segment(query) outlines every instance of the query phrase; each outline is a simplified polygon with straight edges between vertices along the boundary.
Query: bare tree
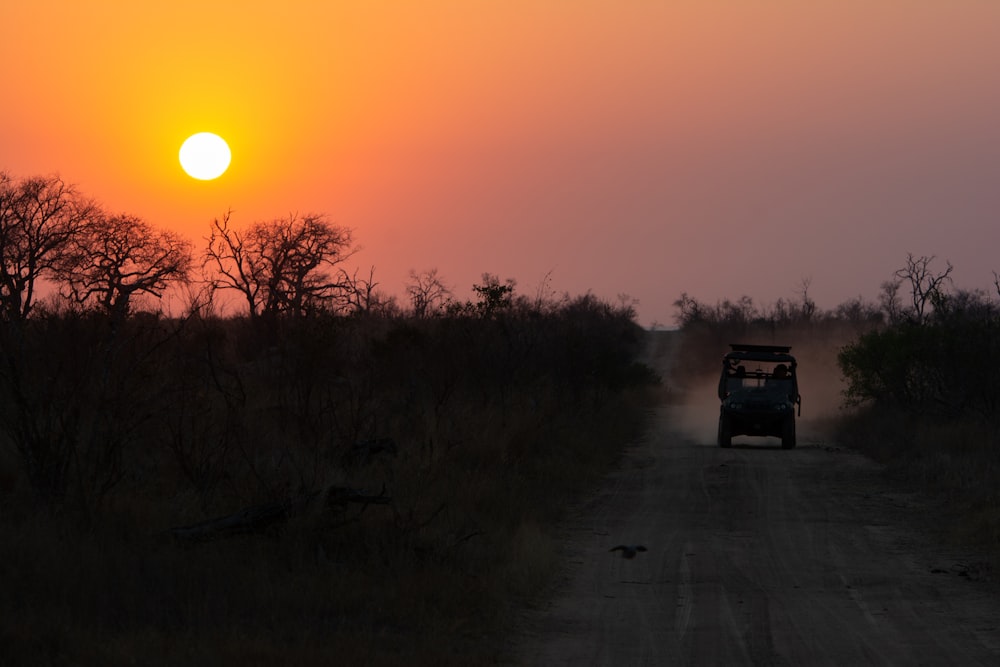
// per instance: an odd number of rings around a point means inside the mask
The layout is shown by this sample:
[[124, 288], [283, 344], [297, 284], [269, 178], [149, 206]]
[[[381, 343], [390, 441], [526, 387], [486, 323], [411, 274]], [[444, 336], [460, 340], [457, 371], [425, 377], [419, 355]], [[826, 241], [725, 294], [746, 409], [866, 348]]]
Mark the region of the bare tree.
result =
[[911, 252], [907, 257], [906, 266], [896, 271], [894, 275], [905, 283], [909, 283], [911, 292], [912, 316], [917, 323], [924, 323], [929, 315], [928, 307], [932, 308], [945, 297], [943, 289], [944, 284], [949, 281], [953, 266], [947, 261], [945, 271], [934, 273], [930, 266], [936, 257], [928, 256], [914, 257]]
[[18, 180], [0, 171], [0, 317], [10, 320], [22, 320], [27, 318], [33, 307], [39, 279], [54, 273], [57, 266], [63, 259], [63, 254], [74, 238], [99, 210], [93, 203], [79, 195], [75, 189], [56, 176], [32, 177]]
[[440, 313], [452, 295], [451, 291], [443, 282], [438, 273], [439, 269], [435, 268], [418, 273], [412, 268], [409, 273], [409, 280], [404, 288], [409, 297], [414, 317], [421, 318], [430, 316]]
[[801, 300], [800, 316], [803, 321], [807, 322], [811, 321], [816, 311], [816, 303], [809, 295], [809, 290], [811, 286], [812, 278], [810, 277], [801, 278], [800, 287], [797, 292]]
[[227, 289], [239, 292], [246, 300], [251, 317], [284, 313], [300, 315], [334, 304], [350, 288], [343, 272], [335, 274], [333, 270], [353, 254], [351, 230], [330, 224], [320, 215], [296, 216], [255, 223], [243, 231], [230, 228], [230, 212], [213, 222], [205, 257], [205, 268], [213, 272], [210, 281], [215, 289]]
[[683, 328], [708, 321], [711, 316], [710, 307], [700, 302], [683, 291], [679, 299], [673, 301], [673, 305], [678, 311], [674, 318], [676, 324]]
[[394, 297], [386, 294], [377, 288], [379, 284], [374, 279], [375, 266], [371, 266], [367, 278], [359, 277], [357, 269], [353, 274], [348, 274], [346, 270], [341, 270], [342, 281], [345, 286], [343, 308], [353, 314], [370, 314], [389, 315], [396, 314], [399, 309]]
[[882, 282], [880, 286], [879, 302], [881, 309], [885, 314], [890, 323], [897, 323], [903, 319], [904, 308], [901, 303], [899, 293], [902, 283], [900, 279], [896, 278]]
[[191, 244], [174, 233], [155, 229], [139, 217], [124, 214], [115, 216], [96, 216], [74, 238], [69, 251], [59, 270], [60, 277], [67, 283], [68, 297], [83, 305], [94, 303], [116, 319], [123, 319], [129, 314], [132, 298], [138, 294], [147, 294], [159, 298], [171, 282], [186, 280], [193, 261]]
[[239, 291], [248, 303], [250, 317], [258, 316], [260, 305], [260, 293], [263, 287], [263, 268], [259, 259], [251, 253], [244, 239], [245, 235], [230, 227], [231, 210], [221, 218], [213, 221], [202, 270], [214, 270], [214, 274], [208, 280], [213, 290], [224, 289]]

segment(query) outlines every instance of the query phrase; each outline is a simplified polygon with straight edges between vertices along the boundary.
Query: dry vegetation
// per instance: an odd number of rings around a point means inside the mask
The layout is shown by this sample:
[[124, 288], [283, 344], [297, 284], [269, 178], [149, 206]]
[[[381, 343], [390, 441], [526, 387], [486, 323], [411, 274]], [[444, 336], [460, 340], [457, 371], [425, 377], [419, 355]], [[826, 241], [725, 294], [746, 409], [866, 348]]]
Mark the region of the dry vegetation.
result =
[[[556, 566], [551, 528], [571, 499], [598, 478], [644, 425], [643, 397], [657, 378], [636, 359], [644, 342], [630, 305], [609, 305], [591, 296], [529, 299], [515, 294], [515, 282], [486, 274], [473, 302], [456, 301], [435, 270], [411, 273], [407, 309], [379, 290], [374, 275], [348, 274], [342, 263], [355, 252], [352, 232], [314, 214], [235, 225], [228, 214], [213, 222], [203, 250], [132, 215], [109, 213], [57, 176], [18, 178], [0, 171], [0, 586], [0, 664], [434, 664], [493, 664], [503, 652], [502, 634], [515, 609], [531, 600]], [[182, 287], [188, 296], [184, 315], [175, 318], [136, 309]], [[222, 318], [215, 310], [220, 290], [243, 304], [245, 316]], [[44, 284], [51, 297], [38, 301]]]
[[[514, 300], [487, 314], [473, 304], [433, 318], [323, 316], [264, 320], [136, 316], [121, 322], [96, 313], [45, 314], [2, 326], [2, 439], [0, 443], [0, 582], [0, 655], [4, 664], [241, 664], [491, 664], [503, 654], [500, 638], [514, 611], [544, 585], [557, 565], [551, 527], [572, 498], [597, 480], [644, 424], [641, 394], [656, 378], [635, 360], [643, 339], [630, 311], [588, 296], [532, 306]], [[231, 530], [171, 531], [247, 509]]]

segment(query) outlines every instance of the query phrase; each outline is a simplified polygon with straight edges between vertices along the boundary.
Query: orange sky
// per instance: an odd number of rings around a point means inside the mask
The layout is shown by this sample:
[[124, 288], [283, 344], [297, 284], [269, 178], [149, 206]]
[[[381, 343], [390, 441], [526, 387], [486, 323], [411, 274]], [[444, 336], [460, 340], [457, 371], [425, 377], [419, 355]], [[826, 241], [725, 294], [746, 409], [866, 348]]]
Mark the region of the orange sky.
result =
[[[483, 0], [249, 1], [145, 3], [118, 1], [9, 0], [0, 5], [0, 167], [18, 176], [57, 172], [108, 207], [201, 238], [212, 218], [232, 207], [236, 224], [299, 212], [321, 212], [356, 232], [359, 266], [372, 266], [386, 291], [400, 292], [409, 270], [436, 268], [464, 299], [483, 271], [517, 279], [520, 291], [533, 295], [547, 273], [555, 290], [637, 297], [642, 321], [672, 324], [673, 302], [683, 290], [704, 301], [749, 294], [762, 303], [793, 297], [805, 277], [823, 309], [860, 294], [870, 298], [910, 252], [952, 260], [959, 286], [988, 288], [999, 265], [997, 214], [1000, 198], [1000, 4], [991, 0]], [[176, 157], [181, 141], [196, 131], [217, 131], [234, 151], [231, 171], [215, 182], [198, 182], [183, 174]]]

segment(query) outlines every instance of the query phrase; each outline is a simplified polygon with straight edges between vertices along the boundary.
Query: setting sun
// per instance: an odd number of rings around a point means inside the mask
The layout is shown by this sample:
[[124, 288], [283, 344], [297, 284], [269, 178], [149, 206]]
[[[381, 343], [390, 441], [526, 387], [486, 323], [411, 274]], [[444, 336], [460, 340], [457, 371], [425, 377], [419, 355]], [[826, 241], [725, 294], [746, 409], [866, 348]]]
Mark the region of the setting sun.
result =
[[226, 142], [218, 135], [207, 132], [203, 132], [192, 135], [184, 142], [179, 151], [179, 159], [182, 167], [187, 174], [196, 179], [203, 180], [210, 180], [220, 177], [227, 169], [231, 160], [231, 152]]

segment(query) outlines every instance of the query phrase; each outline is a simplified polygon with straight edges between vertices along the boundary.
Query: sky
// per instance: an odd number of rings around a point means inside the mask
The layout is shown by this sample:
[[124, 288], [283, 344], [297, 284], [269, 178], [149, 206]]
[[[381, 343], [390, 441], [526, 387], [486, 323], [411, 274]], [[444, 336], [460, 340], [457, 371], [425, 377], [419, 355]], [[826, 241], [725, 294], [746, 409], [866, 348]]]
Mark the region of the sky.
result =
[[[803, 285], [823, 310], [858, 296], [872, 300], [910, 252], [952, 262], [956, 287], [993, 290], [993, 270], [1000, 270], [1000, 3], [993, 0], [380, 0], [173, 0], [168, 4], [114, 0], [5, 0], [0, 9], [0, 168], [18, 177], [56, 173], [112, 211], [130, 213], [189, 237], [201, 248], [212, 220], [231, 210], [234, 226], [295, 214], [319, 213], [352, 230], [360, 251], [350, 260], [389, 292], [401, 294], [409, 272], [435, 269], [460, 299], [468, 299], [484, 272], [516, 280], [519, 292], [533, 296], [541, 290], [637, 299], [641, 323], [672, 325], [681, 292], [708, 303], [748, 295], [761, 305], [798, 297]], [[176, 156], [183, 139], [202, 130], [224, 136], [234, 154], [229, 171], [215, 181], [197, 181], [185, 175]]]

